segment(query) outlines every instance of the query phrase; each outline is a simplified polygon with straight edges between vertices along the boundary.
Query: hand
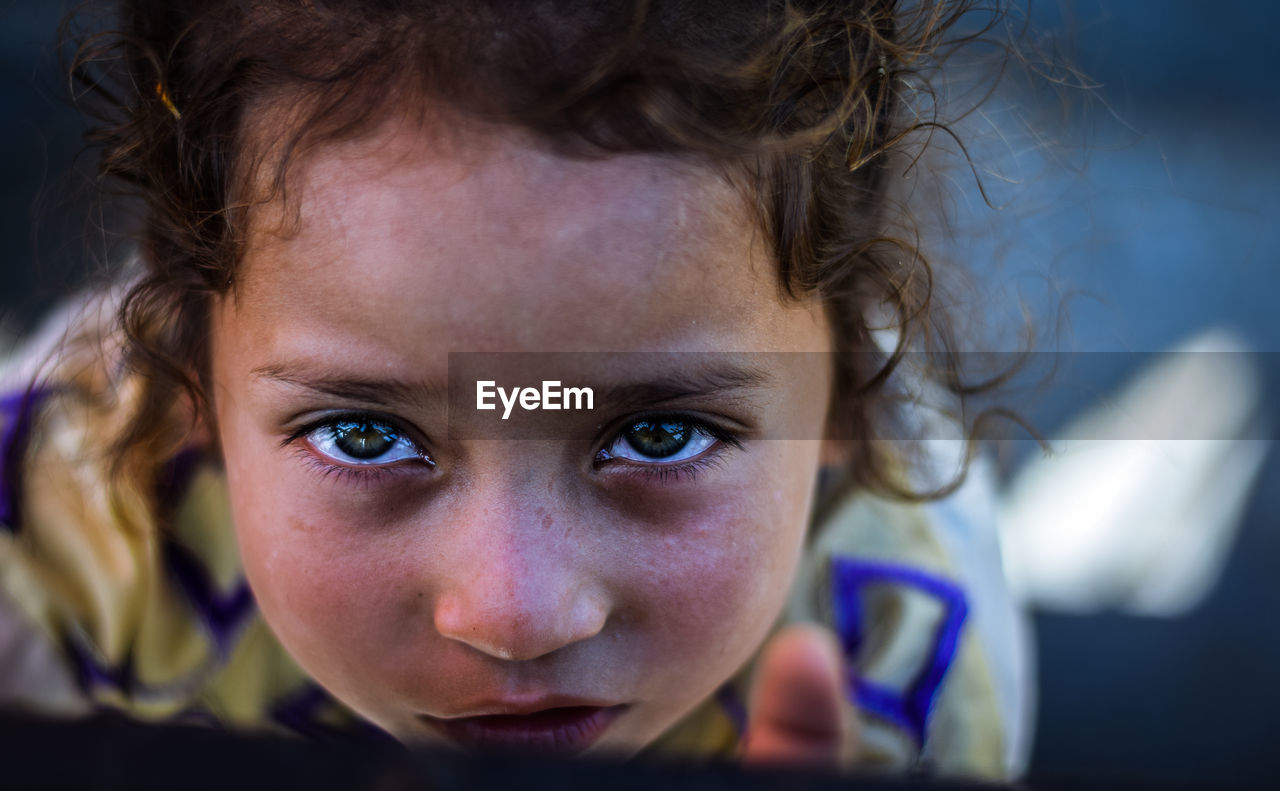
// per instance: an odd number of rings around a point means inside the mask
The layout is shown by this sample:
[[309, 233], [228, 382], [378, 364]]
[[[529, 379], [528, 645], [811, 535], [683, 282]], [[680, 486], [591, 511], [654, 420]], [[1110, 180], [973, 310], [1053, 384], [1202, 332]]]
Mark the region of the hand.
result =
[[750, 702], [747, 733], [741, 750], [743, 763], [835, 768], [848, 767], [854, 758], [857, 730], [851, 707], [844, 703], [844, 669], [839, 644], [829, 630], [813, 624], [797, 624], [784, 628], [768, 642], [763, 650]]

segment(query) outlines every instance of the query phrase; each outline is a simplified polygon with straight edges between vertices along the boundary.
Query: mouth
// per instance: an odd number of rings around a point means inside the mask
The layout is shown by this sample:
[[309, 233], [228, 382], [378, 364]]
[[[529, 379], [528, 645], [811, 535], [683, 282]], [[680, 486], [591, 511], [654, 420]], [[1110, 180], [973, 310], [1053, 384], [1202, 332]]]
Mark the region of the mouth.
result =
[[451, 718], [443, 718], [420, 715], [421, 720], [459, 746], [470, 751], [505, 751], [551, 753], [568, 756], [582, 752], [592, 745], [627, 708], [626, 704], [611, 706], [572, 706], [554, 707], [523, 713], [503, 713]]

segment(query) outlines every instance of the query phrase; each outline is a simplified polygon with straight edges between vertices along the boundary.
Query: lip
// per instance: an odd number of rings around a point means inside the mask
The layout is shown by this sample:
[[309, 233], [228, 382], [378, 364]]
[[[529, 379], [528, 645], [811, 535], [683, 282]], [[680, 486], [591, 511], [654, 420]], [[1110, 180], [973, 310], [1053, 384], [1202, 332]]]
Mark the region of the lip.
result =
[[629, 706], [622, 704], [609, 706], [589, 705], [531, 706], [493, 707], [495, 712], [469, 716], [444, 718], [422, 714], [419, 718], [456, 745], [471, 751], [493, 751], [553, 753], [567, 756], [579, 753], [591, 746]]

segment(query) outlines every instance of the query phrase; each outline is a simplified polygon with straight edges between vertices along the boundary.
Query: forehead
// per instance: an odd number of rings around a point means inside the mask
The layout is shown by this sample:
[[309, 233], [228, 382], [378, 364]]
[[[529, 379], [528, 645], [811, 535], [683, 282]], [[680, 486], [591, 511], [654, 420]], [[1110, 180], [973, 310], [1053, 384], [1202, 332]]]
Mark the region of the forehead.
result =
[[764, 235], [753, 220], [741, 191], [717, 170], [669, 156], [629, 155], [590, 159], [560, 156], [513, 132], [445, 139], [401, 124], [356, 141], [327, 146], [310, 155], [292, 174], [288, 208], [273, 204], [258, 208], [235, 295], [238, 312], [258, 319], [263, 342], [281, 331], [357, 339], [391, 349], [429, 342], [436, 351], [750, 350], [815, 349], [826, 329], [815, 306], [782, 300]]

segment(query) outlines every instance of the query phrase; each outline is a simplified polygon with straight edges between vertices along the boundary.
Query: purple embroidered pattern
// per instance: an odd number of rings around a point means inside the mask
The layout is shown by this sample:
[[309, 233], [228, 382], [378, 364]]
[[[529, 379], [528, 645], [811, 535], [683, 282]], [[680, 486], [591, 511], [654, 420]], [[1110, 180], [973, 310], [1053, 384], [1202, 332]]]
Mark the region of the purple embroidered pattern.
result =
[[35, 413], [50, 393], [49, 390], [34, 389], [0, 395], [0, 488], [0, 525], [14, 533], [18, 533], [21, 517], [21, 466]]
[[[836, 625], [845, 655], [850, 660], [849, 689], [853, 701], [863, 709], [896, 724], [914, 737], [919, 746], [924, 743], [929, 715], [940, 686], [954, 660], [960, 631], [967, 616], [968, 607], [963, 590], [954, 582], [911, 567], [882, 562], [836, 557], [832, 559], [832, 588]], [[939, 600], [945, 609], [924, 664], [905, 689], [900, 690], [862, 678], [856, 673], [856, 659], [867, 635], [868, 625], [863, 618], [862, 589], [867, 585], [885, 583], [901, 585]]]
[[199, 561], [181, 546], [171, 541], [165, 541], [163, 548], [166, 565], [171, 577], [183, 592], [189, 604], [200, 618], [222, 658], [228, 658], [240, 633], [256, 612], [255, 603], [247, 584], [242, 581], [226, 594], [220, 593]]

